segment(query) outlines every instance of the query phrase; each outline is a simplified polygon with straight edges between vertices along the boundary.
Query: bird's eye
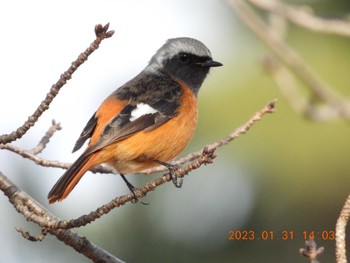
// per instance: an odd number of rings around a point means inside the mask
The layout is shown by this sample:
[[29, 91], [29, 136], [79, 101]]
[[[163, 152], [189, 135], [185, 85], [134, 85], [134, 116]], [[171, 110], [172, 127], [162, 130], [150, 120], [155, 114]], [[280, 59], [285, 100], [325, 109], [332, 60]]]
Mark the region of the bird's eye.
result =
[[183, 63], [188, 63], [190, 60], [190, 56], [188, 54], [184, 53], [180, 53], [179, 56], [179, 60]]

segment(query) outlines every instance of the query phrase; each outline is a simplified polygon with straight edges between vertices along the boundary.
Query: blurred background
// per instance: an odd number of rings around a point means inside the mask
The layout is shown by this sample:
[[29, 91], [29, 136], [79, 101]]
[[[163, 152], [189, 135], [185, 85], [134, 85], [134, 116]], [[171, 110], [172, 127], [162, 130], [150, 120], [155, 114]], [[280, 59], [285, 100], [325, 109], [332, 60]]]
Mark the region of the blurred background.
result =
[[[52, 118], [61, 123], [63, 129], [55, 134], [48, 146], [40, 156], [46, 159], [73, 162], [81, 152], [71, 153], [74, 144], [85, 124], [105, 97], [143, 69], [153, 54], [168, 38], [186, 36], [200, 39], [211, 51], [214, 59], [223, 63], [224, 67], [212, 69], [199, 94], [200, 119], [196, 134], [183, 156], [223, 137], [246, 121], [272, 99], [278, 98], [277, 112], [264, 118], [246, 134], [218, 151], [219, 155], [214, 164], [195, 171], [185, 178], [183, 188], [177, 189], [170, 183], [160, 187], [143, 199], [150, 205], [130, 204], [115, 210], [93, 223], [76, 231], [107, 251], [128, 262], [307, 262], [298, 253], [299, 248], [304, 247], [303, 231], [315, 231], [317, 245], [325, 247], [324, 255], [319, 258], [320, 262], [331, 262], [335, 260], [334, 241], [322, 240], [321, 232], [333, 230], [340, 211], [350, 190], [349, 140], [349, 122], [342, 120], [317, 123], [304, 118], [293, 110], [279, 91], [276, 85], [263, 69], [261, 62], [269, 51], [242, 23], [227, 2], [222, 0], [188, 0], [170, 1], [152, 0], [57, 1], [9, 1], [1, 3], [0, 19], [1, 115], [0, 134], [8, 133], [20, 126], [34, 111], [58, 77], [94, 39], [94, 24], [110, 22], [110, 28], [116, 32], [112, 38], [104, 41], [100, 47], [74, 75], [36, 125], [15, 145], [28, 149], [35, 147], [50, 126]], [[41, 167], [10, 152], [0, 151], [0, 170], [17, 185], [62, 219], [70, 219], [86, 213], [118, 196], [129, 192], [119, 176], [88, 173], [64, 202], [49, 206], [45, 196], [64, 170]], [[23, 239], [14, 229], [18, 225], [35, 236], [40, 230], [16, 212], [2, 194], [0, 200], [1, 249], [0, 262], [90, 262], [85, 258], [51, 236], [47, 236], [42, 242], [33, 243]], [[349, 38], [318, 34], [291, 25], [286, 39], [328, 84], [345, 96], [349, 96]], [[343, 17], [350, 12], [350, 1], [300, 0], [289, 2], [308, 5], [323, 17]], [[229, 240], [230, 231], [253, 231], [259, 239], [251, 241]], [[135, 186], [141, 186], [158, 176], [129, 175], [129, 179]], [[261, 240], [262, 231], [273, 231], [275, 239]], [[294, 232], [294, 237], [284, 241], [280, 239], [282, 231]]]

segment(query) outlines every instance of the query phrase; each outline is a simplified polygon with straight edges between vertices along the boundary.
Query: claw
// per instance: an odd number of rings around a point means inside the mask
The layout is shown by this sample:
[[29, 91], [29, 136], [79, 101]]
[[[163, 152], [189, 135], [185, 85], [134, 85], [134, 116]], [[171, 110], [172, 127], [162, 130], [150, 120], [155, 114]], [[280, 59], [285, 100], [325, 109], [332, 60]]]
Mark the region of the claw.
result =
[[140, 197], [138, 197], [137, 193], [136, 195], [137, 188], [132, 185], [125, 177], [123, 174], [120, 174], [120, 175], [128, 187], [132, 194], [133, 194], [134, 198], [131, 202], [135, 204], [139, 202], [140, 203], [144, 205], [149, 205], [149, 203], [143, 202]]
[[175, 186], [175, 187], [180, 188], [182, 187], [183, 181], [183, 177], [178, 177], [176, 176], [176, 172], [178, 168], [178, 166], [170, 164], [167, 165], [169, 166], [165, 166], [168, 168], [172, 181]]
[[176, 172], [179, 167], [176, 165], [171, 164], [157, 160], [154, 159], [152, 160], [166, 167], [169, 171], [169, 173], [171, 177], [173, 183], [177, 188], [181, 188], [183, 184], [183, 177], [180, 177], [176, 176]]

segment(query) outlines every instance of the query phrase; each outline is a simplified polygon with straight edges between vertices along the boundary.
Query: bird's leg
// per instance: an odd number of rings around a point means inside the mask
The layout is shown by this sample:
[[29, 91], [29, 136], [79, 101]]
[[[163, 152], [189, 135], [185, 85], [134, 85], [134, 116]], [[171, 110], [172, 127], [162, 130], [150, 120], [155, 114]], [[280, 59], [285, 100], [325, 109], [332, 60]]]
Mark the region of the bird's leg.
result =
[[183, 183], [183, 177], [177, 177], [175, 173], [178, 168], [178, 166], [168, 163], [159, 160], [153, 159], [151, 160], [155, 162], [156, 162], [166, 167], [169, 171], [169, 173], [171, 177], [173, 183], [177, 188], [181, 188]]
[[120, 175], [133, 195], [134, 195], [134, 198], [132, 202], [135, 203], [140, 202], [141, 204], [148, 205], [148, 203], [143, 202], [137, 195], [135, 191], [136, 187], [135, 187], [128, 181], [124, 175], [125, 174], [120, 174]]

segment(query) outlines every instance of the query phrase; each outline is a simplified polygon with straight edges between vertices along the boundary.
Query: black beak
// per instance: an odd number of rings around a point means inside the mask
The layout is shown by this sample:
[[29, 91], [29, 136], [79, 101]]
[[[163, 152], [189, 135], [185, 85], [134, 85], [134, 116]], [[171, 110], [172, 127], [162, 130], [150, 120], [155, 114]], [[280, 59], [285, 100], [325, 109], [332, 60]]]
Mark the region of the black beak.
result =
[[223, 64], [219, 62], [211, 60], [207, 60], [207, 61], [201, 63], [197, 63], [200, 65], [204, 67], [216, 67], [223, 66]]

